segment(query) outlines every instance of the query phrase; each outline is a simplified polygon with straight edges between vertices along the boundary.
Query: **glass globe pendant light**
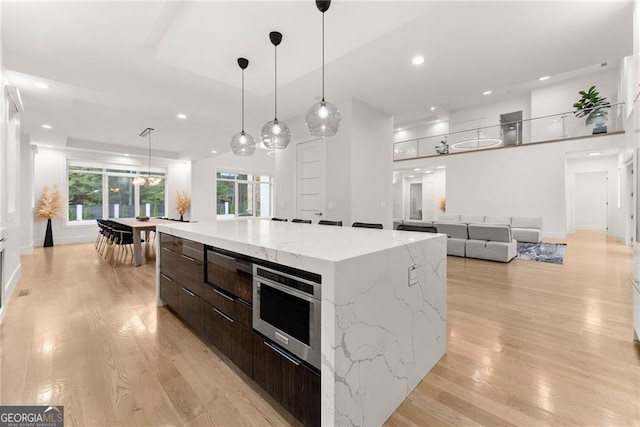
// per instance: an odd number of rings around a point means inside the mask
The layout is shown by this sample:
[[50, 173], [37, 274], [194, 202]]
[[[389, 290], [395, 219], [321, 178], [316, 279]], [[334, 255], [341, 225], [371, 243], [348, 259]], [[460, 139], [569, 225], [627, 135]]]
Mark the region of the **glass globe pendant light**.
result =
[[152, 176], [150, 171], [151, 165], [151, 132], [154, 131], [154, 128], [146, 128], [138, 135], [141, 137], [148, 137], [148, 161], [149, 167], [147, 175], [141, 175], [134, 177], [132, 181], [133, 185], [142, 185], [153, 186], [157, 185], [161, 182], [162, 178], [158, 176]]
[[325, 100], [325, 75], [324, 68], [325, 64], [324, 55], [324, 13], [330, 8], [331, 0], [316, 0], [316, 6], [322, 14], [322, 100], [312, 105], [308, 111], [306, 117], [306, 126], [311, 135], [321, 137], [328, 137], [336, 134], [341, 124], [341, 115], [337, 107], [332, 103]]
[[286, 123], [277, 119], [277, 46], [282, 42], [282, 33], [273, 31], [269, 33], [270, 41], [274, 45], [275, 55], [275, 111], [274, 120], [266, 123], [262, 128], [261, 137], [262, 141], [267, 148], [272, 149], [283, 149], [288, 146], [291, 138], [290, 129]]
[[237, 62], [242, 71], [242, 87], [241, 116], [242, 130], [231, 138], [230, 145], [232, 151], [236, 156], [243, 157], [247, 157], [253, 155], [256, 149], [256, 143], [254, 139], [250, 134], [245, 132], [244, 127], [244, 70], [248, 67], [249, 61], [245, 58], [238, 58]]

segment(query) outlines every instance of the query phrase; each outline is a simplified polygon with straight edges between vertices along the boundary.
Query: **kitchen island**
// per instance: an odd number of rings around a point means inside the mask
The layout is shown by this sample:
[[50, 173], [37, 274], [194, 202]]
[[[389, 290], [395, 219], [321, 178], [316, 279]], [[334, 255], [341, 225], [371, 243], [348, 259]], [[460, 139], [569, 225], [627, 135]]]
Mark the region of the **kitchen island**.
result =
[[[317, 275], [321, 280], [321, 330], [320, 355], [321, 425], [381, 425], [446, 352], [447, 333], [446, 320], [446, 236], [427, 233], [326, 226], [259, 220], [188, 223], [170, 223], [157, 226], [157, 232], [198, 243], [260, 262], [287, 267]], [[160, 294], [160, 256], [157, 267], [158, 305], [163, 304]], [[160, 253], [160, 238], [156, 253]]]

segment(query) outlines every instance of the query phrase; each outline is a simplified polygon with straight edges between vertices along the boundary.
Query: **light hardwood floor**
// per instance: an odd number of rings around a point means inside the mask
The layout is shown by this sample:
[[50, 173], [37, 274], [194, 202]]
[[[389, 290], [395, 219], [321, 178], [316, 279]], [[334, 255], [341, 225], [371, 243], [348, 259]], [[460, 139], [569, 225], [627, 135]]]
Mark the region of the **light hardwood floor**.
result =
[[[564, 266], [517, 260], [507, 264], [448, 257], [448, 313], [449, 337], [447, 353], [387, 422], [388, 426], [422, 425], [508, 425], [529, 426], [552, 425], [640, 425], [640, 344], [634, 342], [631, 321], [631, 249], [596, 232], [581, 232], [569, 237]], [[10, 302], [0, 333], [0, 405], [65, 404], [66, 425], [293, 425], [297, 422], [248, 378], [226, 364], [218, 354], [209, 350], [165, 308], [155, 308], [154, 268], [151, 264], [136, 268], [121, 264], [114, 269], [97, 254], [90, 243], [35, 250], [34, 255], [22, 257], [23, 275]]]

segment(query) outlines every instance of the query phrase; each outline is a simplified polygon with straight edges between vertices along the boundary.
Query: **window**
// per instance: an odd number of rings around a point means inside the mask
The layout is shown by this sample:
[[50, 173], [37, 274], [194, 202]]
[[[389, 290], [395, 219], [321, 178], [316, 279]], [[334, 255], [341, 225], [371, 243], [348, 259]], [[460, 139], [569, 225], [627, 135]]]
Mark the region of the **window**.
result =
[[[133, 178], [142, 172], [137, 170], [108, 165], [99, 165], [80, 162], [70, 161], [68, 167], [68, 200], [69, 206], [68, 223], [80, 223], [84, 221], [92, 221], [98, 218], [132, 218], [140, 214], [145, 214], [149, 216], [165, 216], [165, 184], [164, 173], [153, 172], [163, 178], [157, 186], [133, 186]], [[147, 170], [141, 173], [146, 174]]]
[[218, 219], [252, 218], [271, 217], [271, 186], [272, 180], [269, 175], [229, 172], [220, 170], [217, 174], [217, 203], [216, 214]]

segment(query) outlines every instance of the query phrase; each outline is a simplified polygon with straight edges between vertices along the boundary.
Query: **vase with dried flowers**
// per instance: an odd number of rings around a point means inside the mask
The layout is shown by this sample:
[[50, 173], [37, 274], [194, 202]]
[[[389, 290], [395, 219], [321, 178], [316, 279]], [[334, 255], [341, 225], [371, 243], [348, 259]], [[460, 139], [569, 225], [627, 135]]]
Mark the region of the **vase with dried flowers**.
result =
[[63, 217], [62, 197], [59, 190], [56, 185], [52, 188], [45, 186], [43, 189], [35, 210], [35, 216], [36, 220], [47, 220], [47, 225], [43, 247], [49, 247], [53, 246], [53, 242], [51, 220], [54, 218], [59, 218]]
[[439, 202], [439, 206], [440, 210], [444, 213], [446, 210], [446, 198], [444, 197], [442, 197]]
[[176, 199], [176, 209], [180, 215], [180, 221], [183, 221], [183, 216], [187, 211], [189, 208], [190, 204], [190, 200], [188, 195], [184, 192], [178, 192]]

